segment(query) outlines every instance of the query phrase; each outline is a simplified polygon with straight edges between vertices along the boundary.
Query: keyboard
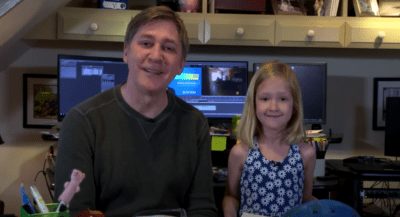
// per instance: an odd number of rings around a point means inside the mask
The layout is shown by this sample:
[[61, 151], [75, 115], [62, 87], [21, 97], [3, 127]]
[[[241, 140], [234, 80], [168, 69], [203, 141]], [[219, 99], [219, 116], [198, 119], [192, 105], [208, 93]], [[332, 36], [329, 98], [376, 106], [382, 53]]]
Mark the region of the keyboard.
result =
[[365, 173], [374, 174], [400, 174], [400, 169], [399, 167], [387, 164], [369, 163], [349, 163], [348, 166], [350, 169], [358, 173], [365, 174]]

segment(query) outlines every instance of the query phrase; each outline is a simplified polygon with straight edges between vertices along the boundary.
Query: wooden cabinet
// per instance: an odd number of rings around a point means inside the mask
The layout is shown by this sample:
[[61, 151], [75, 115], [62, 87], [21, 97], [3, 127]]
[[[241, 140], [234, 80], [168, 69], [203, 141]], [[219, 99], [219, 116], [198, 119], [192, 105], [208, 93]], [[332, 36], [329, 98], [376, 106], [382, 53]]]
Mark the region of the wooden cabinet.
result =
[[124, 37], [126, 29], [132, 17], [140, 11], [104, 10], [87, 8], [71, 8], [65, 7], [58, 11], [57, 30], [57, 39], [83, 40], [100, 41], [124, 41]]
[[205, 43], [211, 45], [235, 45], [258, 46], [274, 46], [275, 26], [275, 20], [273, 16], [263, 15], [254, 15], [212, 14], [208, 14], [205, 19]]
[[[315, 47], [356, 48], [400, 49], [400, 18], [368, 17], [327, 17], [284, 15], [247, 14], [218, 14], [203, 12], [197, 13], [179, 13], [187, 29], [190, 44], [205, 45], [265, 46]], [[49, 17], [25, 36], [26, 39], [71, 40], [104, 41], [112, 41], [123, 42], [126, 28], [131, 19], [141, 11], [137, 10], [111, 10], [94, 8], [62, 7], [57, 12], [57, 16]], [[204, 9], [207, 2], [203, 2]]]
[[184, 22], [185, 27], [187, 31], [190, 45], [191, 44], [203, 44], [204, 42], [204, 15], [200, 13], [179, 13], [180, 16]]
[[275, 45], [278, 46], [305, 47], [344, 47], [345, 43], [345, 19], [338, 17], [333, 18], [329, 17], [303, 17], [297, 16], [285, 17], [279, 16], [276, 21], [276, 32]]
[[361, 17], [359, 18], [348, 18], [346, 25], [346, 47], [353, 48], [363, 48], [396, 49], [400, 49], [400, 22], [399, 18], [369, 18]]

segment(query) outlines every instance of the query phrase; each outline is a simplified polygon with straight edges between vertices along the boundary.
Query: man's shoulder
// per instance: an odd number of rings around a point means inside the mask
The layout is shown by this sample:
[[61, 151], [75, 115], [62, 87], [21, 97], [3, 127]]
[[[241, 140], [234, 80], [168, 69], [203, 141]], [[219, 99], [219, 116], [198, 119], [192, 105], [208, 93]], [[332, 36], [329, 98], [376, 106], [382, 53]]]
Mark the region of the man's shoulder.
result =
[[115, 96], [116, 87], [114, 87], [102, 92], [95, 95], [85, 100], [74, 107], [74, 109], [75, 109], [85, 114], [90, 111], [96, 108], [100, 108], [104, 105], [110, 104], [111, 102], [115, 101], [116, 97]]
[[180, 98], [175, 95], [172, 96], [175, 98], [176, 105], [180, 110], [183, 114], [192, 115], [200, 118], [206, 120], [206, 118], [202, 112], [192, 105], [186, 102]]

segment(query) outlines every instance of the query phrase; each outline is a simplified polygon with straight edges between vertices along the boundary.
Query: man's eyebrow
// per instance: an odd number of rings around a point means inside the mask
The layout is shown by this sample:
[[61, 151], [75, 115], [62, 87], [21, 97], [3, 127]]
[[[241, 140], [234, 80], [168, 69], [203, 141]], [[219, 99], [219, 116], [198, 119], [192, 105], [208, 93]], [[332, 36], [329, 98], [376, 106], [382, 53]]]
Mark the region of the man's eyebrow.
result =
[[[139, 38], [145, 38], [154, 39], [155, 37], [153, 35], [149, 34], [142, 34], [144, 35], [140, 35]], [[178, 45], [178, 42], [177, 41], [172, 39], [167, 38], [162, 40], [166, 41], [164, 42], [170, 43], [174, 43], [172, 44]]]

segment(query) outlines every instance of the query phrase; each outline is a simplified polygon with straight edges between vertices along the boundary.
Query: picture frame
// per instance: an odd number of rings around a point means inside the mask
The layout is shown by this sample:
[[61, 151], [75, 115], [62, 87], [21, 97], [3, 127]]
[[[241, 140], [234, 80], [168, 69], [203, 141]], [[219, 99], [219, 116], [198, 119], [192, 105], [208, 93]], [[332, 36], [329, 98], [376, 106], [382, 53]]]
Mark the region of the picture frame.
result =
[[356, 16], [361, 17], [366, 16], [364, 17], [373, 16], [380, 16], [379, 9], [378, 5], [377, 0], [353, 0], [353, 3]]
[[307, 15], [306, 10], [302, 1], [303, 0], [271, 0], [273, 10], [275, 15], [302, 15], [306, 16]]
[[400, 97], [400, 77], [396, 77], [398, 78], [374, 78], [374, 88], [373, 111], [373, 130], [385, 130], [385, 126], [386, 104], [386, 98], [389, 97]]
[[58, 93], [57, 80], [56, 75], [40, 74], [23, 74], [23, 128], [40, 128], [49, 129], [57, 123], [58, 101]]

